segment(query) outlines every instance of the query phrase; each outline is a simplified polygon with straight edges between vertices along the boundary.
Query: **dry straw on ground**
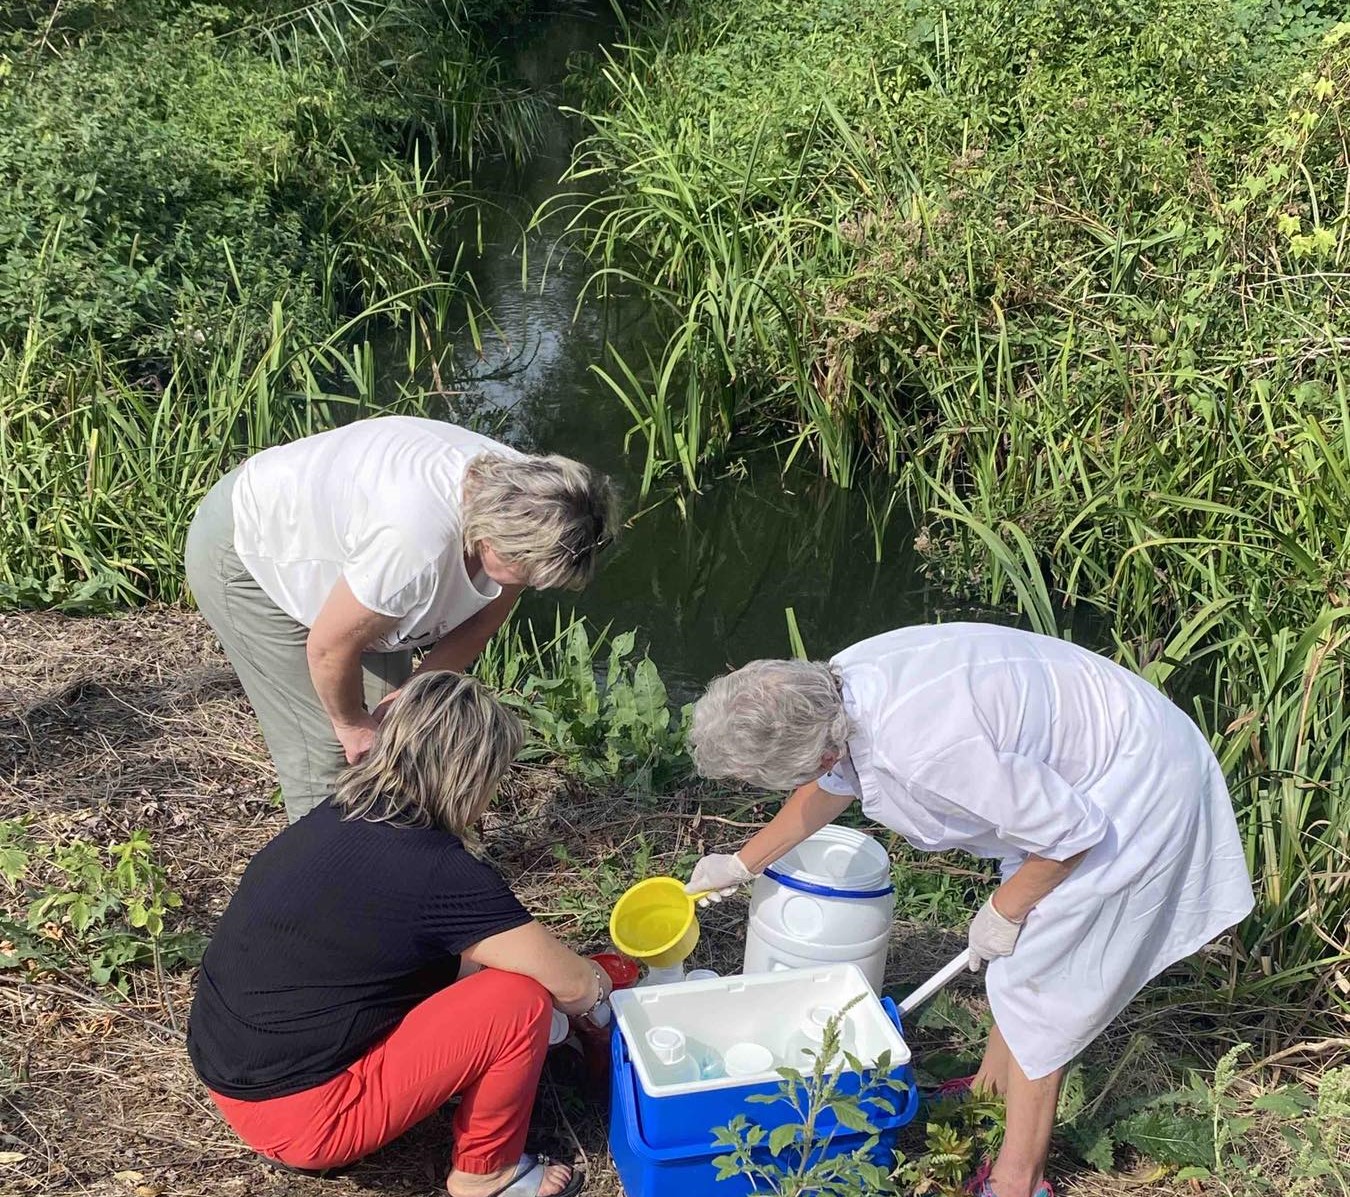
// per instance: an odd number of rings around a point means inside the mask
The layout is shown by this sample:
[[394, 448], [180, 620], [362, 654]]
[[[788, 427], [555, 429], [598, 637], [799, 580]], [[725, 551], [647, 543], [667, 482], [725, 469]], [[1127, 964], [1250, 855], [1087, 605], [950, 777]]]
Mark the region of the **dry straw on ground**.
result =
[[[0, 819], [32, 814], [38, 837], [78, 835], [106, 844], [143, 827], [183, 898], [182, 923], [208, 933], [250, 856], [284, 825], [260, 736], [232, 673], [200, 618], [159, 608], [116, 618], [13, 615], [0, 617]], [[341, 1177], [321, 1181], [273, 1171], [240, 1145], [216, 1115], [188, 1063], [181, 1037], [194, 979], [190, 972], [172, 975], [162, 987], [149, 972], [138, 974], [129, 1000], [112, 1002], [75, 976], [34, 979], [0, 973], [0, 1193], [67, 1193], [114, 1197], [228, 1197], [232, 1194], [431, 1194], [441, 1185], [450, 1145], [449, 1119], [444, 1112]], [[641, 834], [658, 847], [656, 859], [722, 846], [745, 833], [678, 794], [656, 804], [582, 790], [554, 773], [535, 769], [517, 773], [487, 827], [489, 852], [529, 907], [581, 949], [599, 949], [605, 901], [594, 889], [594, 868], [603, 861], [621, 878]], [[603, 1113], [550, 1083], [544, 1085], [534, 1121], [542, 1144], [587, 1165], [592, 1195], [614, 1197], [620, 1190], [607, 1156]], [[949, 957], [957, 939], [900, 927], [893, 945], [890, 981], [914, 984]], [[741, 953], [744, 906], [729, 901], [707, 913], [697, 963], [735, 970]], [[1120, 1191], [1121, 1180], [1082, 1174], [1062, 1187], [1071, 1193]], [[1106, 1055], [1119, 1048], [1126, 1026], [1099, 1049]], [[974, 1005], [975, 982], [963, 986]]]

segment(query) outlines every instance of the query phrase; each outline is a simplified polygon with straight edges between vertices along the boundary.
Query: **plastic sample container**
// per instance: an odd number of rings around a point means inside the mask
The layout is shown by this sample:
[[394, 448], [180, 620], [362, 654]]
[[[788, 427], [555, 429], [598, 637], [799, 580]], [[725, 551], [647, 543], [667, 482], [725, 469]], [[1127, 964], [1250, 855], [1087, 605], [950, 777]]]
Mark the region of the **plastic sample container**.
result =
[[[713, 1159], [726, 1153], [727, 1148], [713, 1145], [713, 1131], [739, 1112], [766, 1129], [798, 1118], [786, 1102], [746, 1104], [744, 1099], [752, 1092], [775, 1091], [778, 1085], [747, 1086], [721, 1091], [740, 1100], [721, 1105], [715, 1115], [710, 1108], [696, 1123], [704, 1127], [695, 1142], [662, 1145], [651, 1142], [640, 1113], [651, 1104], [644, 1102], [633, 1063], [628, 1057], [625, 1038], [616, 1030], [612, 1043], [614, 1076], [608, 1135], [612, 1159], [628, 1197], [743, 1197], [753, 1191], [749, 1178], [738, 1175], [719, 1182]], [[870, 1156], [876, 1164], [890, 1165], [896, 1132], [915, 1117], [920, 1099], [910, 1064], [898, 1070], [909, 1089], [894, 1096], [894, 1114], [872, 1109], [870, 1117], [880, 1136]], [[853, 1151], [868, 1139], [867, 1133], [834, 1129], [833, 1118], [825, 1117], [817, 1124], [821, 1139], [828, 1139], [816, 1158], [825, 1158]], [[893, 1003], [886, 1002], [887, 1013], [897, 1034], [901, 1031]], [[755, 1159], [767, 1162], [772, 1158], [765, 1145], [754, 1151]]]
[[743, 970], [747, 974], [839, 963], [856, 963], [875, 992], [880, 992], [884, 978], [895, 901], [888, 854], [873, 838], [852, 828], [830, 824], [780, 858], [755, 881], [752, 891]]
[[[844, 1015], [853, 1053], [867, 1068], [885, 1052], [890, 1052], [891, 1068], [911, 1083], [910, 1054], [891, 1006], [881, 1003], [856, 965], [844, 964], [819, 968], [720, 978], [661, 987], [637, 988], [612, 995], [616, 1037], [622, 1044], [626, 1069], [633, 1075], [635, 1114], [645, 1143], [652, 1147], [708, 1145], [712, 1128], [727, 1124], [737, 1113], [748, 1113], [766, 1129], [796, 1118], [787, 1103], [745, 1105], [749, 1093], [778, 1093], [780, 1078], [776, 1069], [784, 1065], [791, 1040], [812, 1009], [824, 1006], [840, 1009], [859, 999]], [[713, 1077], [675, 1084], [667, 1083], [659, 1061], [647, 1046], [646, 1033], [657, 1025], [674, 1027], [731, 1063], [726, 1053], [737, 1044], [756, 1043], [767, 1049], [768, 1064], [759, 1073]], [[861, 1078], [855, 1072], [841, 1071], [839, 1088], [856, 1093]], [[822, 1126], [833, 1126], [833, 1115], [823, 1114]]]

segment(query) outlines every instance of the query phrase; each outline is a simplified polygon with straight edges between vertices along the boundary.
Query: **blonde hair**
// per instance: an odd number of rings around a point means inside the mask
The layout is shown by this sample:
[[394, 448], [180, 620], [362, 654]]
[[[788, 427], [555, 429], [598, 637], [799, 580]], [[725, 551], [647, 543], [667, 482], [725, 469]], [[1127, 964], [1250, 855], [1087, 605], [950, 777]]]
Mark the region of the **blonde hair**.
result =
[[593, 577], [599, 552], [615, 539], [618, 507], [609, 479], [580, 463], [562, 456], [509, 457], [482, 453], [467, 467], [464, 490], [463, 535], [465, 546], [471, 551], [484, 541], [506, 561], [521, 568], [527, 585], [538, 588], [582, 589]]
[[827, 756], [840, 757], [846, 752], [850, 726], [834, 672], [826, 663], [782, 660], [758, 660], [712, 681], [693, 709], [689, 740], [696, 769], [704, 778], [734, 778], [773, 790], [793, 789], [823, 774], [822, 761]]
[[486, 810], [524, 739], [521, 723], [477, 679], [448, 671], [427, 671], [409, 681], [391, 705], [369, 754], [343, 772], [336, 787], [334, 801], [345, 817], [416, 827], [437, 826], [460, 837], [468, 846], [477, 847], [476, 824]]

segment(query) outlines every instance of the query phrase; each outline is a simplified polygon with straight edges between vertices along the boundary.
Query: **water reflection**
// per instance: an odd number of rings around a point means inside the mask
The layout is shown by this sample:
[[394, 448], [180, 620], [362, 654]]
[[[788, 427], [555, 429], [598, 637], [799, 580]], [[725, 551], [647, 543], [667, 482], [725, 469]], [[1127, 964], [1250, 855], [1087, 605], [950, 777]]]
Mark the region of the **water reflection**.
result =
[[[639, 628], [668, 681], [686, 692], [727, 666], [758, 656], [782, 656], [789, 647], [784, 608], [793, 606], [805, 644], [812, 653], [827, 654], [858, 638], [929, 617], [935, 600], [919, 574], [910, 529], [897, 522], [877, 556], [864, 492], [841, 492], [822, 479], [800, 473], [785, 479], [771, 450], [751, 456], [704, 494], [683, 501], [654, 499], [612, 551], [596, 583], [583, 595], [562, 597], [562, 605], [614, 629]], [[457, 390], [514, 444], [575, 456], [611, 473], [627, 493], [630, 512], [637, 506], [644, 446], [626, 444], [630, 418], [591, 370], [611, 345], [633, 364], [658, 351], [662, 340], [644, 301], [634, 296], [581, 300], [592, 268], [578, 253], [559, 253], [560, 220], [522, 234], [532, 212], [558, 190], [578, 129], [555, 107], [540, 150], [524, 168], [486, 164], [475, 181], [496, 202], [483, 213], [483, 252], [474, 267], [479, 293], [494, 325], [480, 330], [481, 352], [467, 333], [457, 342]], [[517, 49], [517, 68], [531, 83], [556, 90], [571, 53], [592, 49], [613, 32], [608, 20], [581, 12], [552, 17]], [[560, 599], [536, 593], [523, 604], [525, 613], [550, 625]]]

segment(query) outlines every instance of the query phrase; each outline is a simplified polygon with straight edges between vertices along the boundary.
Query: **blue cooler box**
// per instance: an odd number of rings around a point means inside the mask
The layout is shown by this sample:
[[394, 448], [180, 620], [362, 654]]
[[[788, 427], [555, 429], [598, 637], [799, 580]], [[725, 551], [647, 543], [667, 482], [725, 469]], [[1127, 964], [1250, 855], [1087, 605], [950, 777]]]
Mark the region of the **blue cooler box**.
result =
[[[699, 1197], [716, 1192], [716, 1197], [740, 1197], [753, 1193], [750, 1177], [734, 1176], [719, 1182], [713, 1160], [729, 1151], [725, 1146], [713, 1146], [713, 1130], [729, 1123], [738, 1113], [767, 1130], [799, 1118], [788, 1102], [748, 1103], [746, 1098], [755, 1093], [778, 1093], [778, 1081], [716, 1089], [704, 1094], [690, 1094], [677, 1098], [653, 1098], [644, 1093], [622, 1035], [616, 1027], [612, 1040], [612, 1084], [609, 1135], [611, 1155], [627, 1197]], [[890, 1115], [874, 1108], [868, 1114], [880, 1137], [869, 1157], [880, 1166], [890, 1166], [896, 1132], [915, 1117], [920, 1102], [912, 1066], [906, 1063], [894, 1072], [909, 1088], [891, 1097], [897, 1111]], [[866, 1132], [836, 1131], [818, 1158], [826, 1158], [848, 1153], [860, 1147], [869, 1137]], [[816, 1125], [827, 1136], [835, 1125], [834, 1116], [826, 1112]], [[676, 1100], [681, 1108], [678, 1120], [667, 1116], [662, 1104]], [[839, 1088], [856, 1090], [860, 1079], [854, 1074], [843, 1077]], [[662, 1129], [663, 1142], [653, 1143], [647, 1127], [654, 1121]], [[898, 1031], [900, 1023], [892, 1002], [883, 1002], [888, 1017]], [[773, 1159], [765, 1144], [753, 1152], [756, 1159], [767, 1163]]]
[[[780, 1060], [799, 1021], [806, 1012], [821, 1005], [844, 1010], [853, 1050], [867, 1065], [889, 1051], [893, 1073], [913, 1086], [910, 1056], [893, 1002], [879, 1000], [857, 965], [845, 964], [650, 987], [616, 993], [612, 1002], [618, 1053], [612, 1066], [615, 1092], [625, 1089], [625, 1075], [629, 1076], [641, 1141], [653, 1148], [710, 1146], [712, 1128], [726, 1125], [736, 1114], [745, 1114], [767, 1130], [796, 1118], [788, 1102], [746, 1104], [750, 1094], [778, 1094], [780, 1079], [776, 1069], [740, 1080], [730, 1079], [660, 1086], [644, 1081], [643, 1038], [648, 1027], [665, 1024], [677, 1027], [701, 1044], [722, 1054], [734, 1042], [750, 1039], [763, 1041]], [[851, 1072], [839, 1077], [838, 1088], [843, 1093], [857, 1093], [861, 1077]], [[827, 1132], [835, 1126], [834, 1114], [824, 1110], [818, 1125]]]

